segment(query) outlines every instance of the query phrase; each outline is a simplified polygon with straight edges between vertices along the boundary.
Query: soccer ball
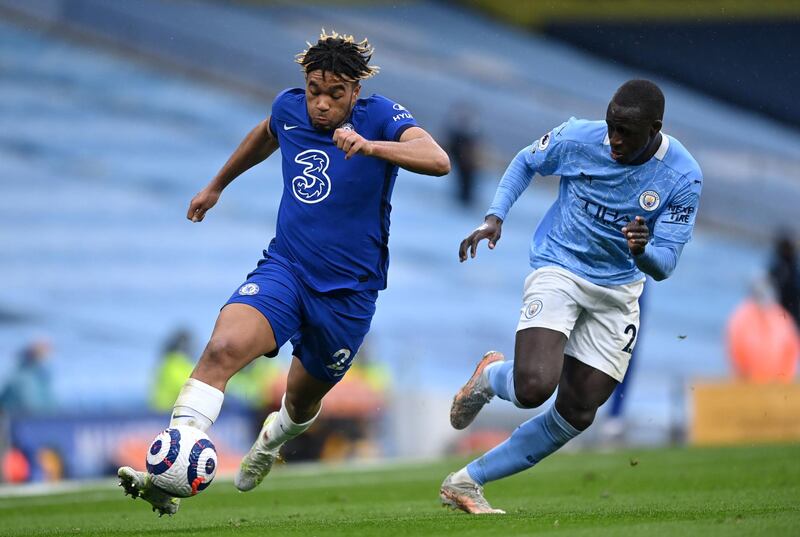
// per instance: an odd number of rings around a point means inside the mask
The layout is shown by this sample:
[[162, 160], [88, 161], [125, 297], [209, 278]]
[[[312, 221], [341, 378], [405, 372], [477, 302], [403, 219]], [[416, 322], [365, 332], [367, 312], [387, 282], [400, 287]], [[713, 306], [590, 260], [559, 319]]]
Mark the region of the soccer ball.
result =
[[215, 448], [208, 436], [200, 430], [190, 426], [178, 426], [165, 430], [155, 437], [146, 455], [146, 468], [151, 477], [151, 482], [160, 489], [176, 497], [192, 497], [207, 488], [215, 477], [217, 465], [217, 456]]

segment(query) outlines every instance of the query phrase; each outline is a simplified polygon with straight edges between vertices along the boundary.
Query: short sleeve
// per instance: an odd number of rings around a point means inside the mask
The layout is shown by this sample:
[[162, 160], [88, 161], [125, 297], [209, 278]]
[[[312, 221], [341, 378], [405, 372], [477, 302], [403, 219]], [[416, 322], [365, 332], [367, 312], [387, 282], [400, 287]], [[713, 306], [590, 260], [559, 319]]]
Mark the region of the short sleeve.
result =
[[698, 210], [702, 186], [702, 174], [697, 170], [685, 175], [685, 183], [670, 200], [668, 204], [659, 216], [654, 226], [654, 238], [670, 242], [684, 244], [691, 239]]
[[398, 141], [401, 136], [407, 129], [418, 125], [412, 114], [402, 105], [384, 97], [377, 95], [373, 95], [376, 117], [381, 118], [382, 123], [381, 132], [383, 141]]
[[272, 102], [269, 118], [269, 128], [273, 135], [277, 138], [281, 130], [281, 125], [292, 124], [298, 124], [298, 109], [303, 111], [303, 118], [305, 118], [305, 88], [287, 88], [276, 95]]
[[276, 137], [277, 135], [275, 115], [273, 114], [270, 115], [269, 123], [269, 127], [271, 135], [271, 136]]
[[273, 100], [271, 107], [269, 126], [273, 135], [276, 136], [279, 131], [277, 126], [277, 122], [280, 118], [284, 117], [284, 108], [286, 100], [290, 92], [294, 91], [294, 88], [290, 88], [280, 92]]

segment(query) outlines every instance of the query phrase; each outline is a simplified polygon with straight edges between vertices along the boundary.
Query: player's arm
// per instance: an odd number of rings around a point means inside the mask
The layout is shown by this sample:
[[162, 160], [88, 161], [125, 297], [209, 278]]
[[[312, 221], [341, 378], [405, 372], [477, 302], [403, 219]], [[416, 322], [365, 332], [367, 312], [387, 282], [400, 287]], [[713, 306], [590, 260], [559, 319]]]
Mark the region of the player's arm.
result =
[[207, 186], [200, 191], [191, 201], [186, 217], [193, 222], [199, 222], [203, 220], [205, 213], [215, 205], [224, 189], [235, 179], [250, 168], [262, 162], [278, 149], [278, 141], [271, 131], [270, 126], [270, 118], [267, 118], [250, 131], [220, 170]]
[[479, 242], [487, 238], [489, 248], [493, 249], [500, 238], [502, 230], [502, 224], [508, 212], [513, 204], [529, 185], [536, 171], [530, 159], [532, 146], [528, 146], [518, 153], [508, 166], [499, 183], [492, 203], [486, 215], [483, 223], [461, 242], [459, 249], [459, 258], [462, 263], [469, 256], [475, 258]]
[[438, 144], [429, 133], [417, 126], [406, 128], [401, 135], [398, 141], [368, 141], [355, 131], [351, 129], [339, 128], [334, 133], [333, 140], [337, 147], [346, 153], [346, 160], [357, 154], [379, 158], [411, 171], [427, 175], [442, 176], [450, 173], [450, 163], [448, 155]]
[[642, 217], [638, 216], [621, 229], [627, 240], [628, 247], [638, 268], [643, 272], [657, 281], [664, 280], [671, 275], [678, 263], [684, 244], [670, 241], [655, 239], [651, 242], [651, 238], [645, 221]]
[[628, 247], [638, 268], [658, 281], [668, 278], [676, 267], [684, 246], [691, 238], [697, 213], [702, 184], [702, 177], [698, 169], [686, 179], [686, 183], [654, 222], [652, 238], [644, 218], [638, 216], [621, 229], [627, 241]]

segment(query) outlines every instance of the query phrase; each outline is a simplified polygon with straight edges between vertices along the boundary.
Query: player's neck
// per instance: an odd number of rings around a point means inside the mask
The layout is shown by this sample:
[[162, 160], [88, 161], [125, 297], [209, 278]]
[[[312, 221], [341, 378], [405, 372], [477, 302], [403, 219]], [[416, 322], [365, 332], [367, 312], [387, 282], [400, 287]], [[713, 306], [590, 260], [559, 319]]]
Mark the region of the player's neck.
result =
[[640, 165], [645, 163], [651, 159], [655, 154], [660, 146], [662, 142], [662, 133], [659, 131], [653, 138], [647, 146], [638, 157], [631, 161], [628, 165]]

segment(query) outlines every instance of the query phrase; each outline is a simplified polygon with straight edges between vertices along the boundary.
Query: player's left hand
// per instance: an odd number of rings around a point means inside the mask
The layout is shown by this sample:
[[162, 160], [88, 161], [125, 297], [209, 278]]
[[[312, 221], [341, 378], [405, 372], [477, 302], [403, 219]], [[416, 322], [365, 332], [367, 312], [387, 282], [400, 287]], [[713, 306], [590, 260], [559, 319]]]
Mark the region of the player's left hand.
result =
[[346, 153], [345, 159], [349, 159], [353, 156], [359, 153], [366, 156], [372, 155], [372, 144], [351, 128], [337, 128], [334, 132], [333, 137], [333, 141], [337, 147]]
[[628, 247], [631, 253], [636, 256], [643, 254], [650, 238], [649, 230], [644, 219], [640, 216], [636, 216], [634, 220], [630, 221], [621, 231], [623, 235], [627, 240]]

